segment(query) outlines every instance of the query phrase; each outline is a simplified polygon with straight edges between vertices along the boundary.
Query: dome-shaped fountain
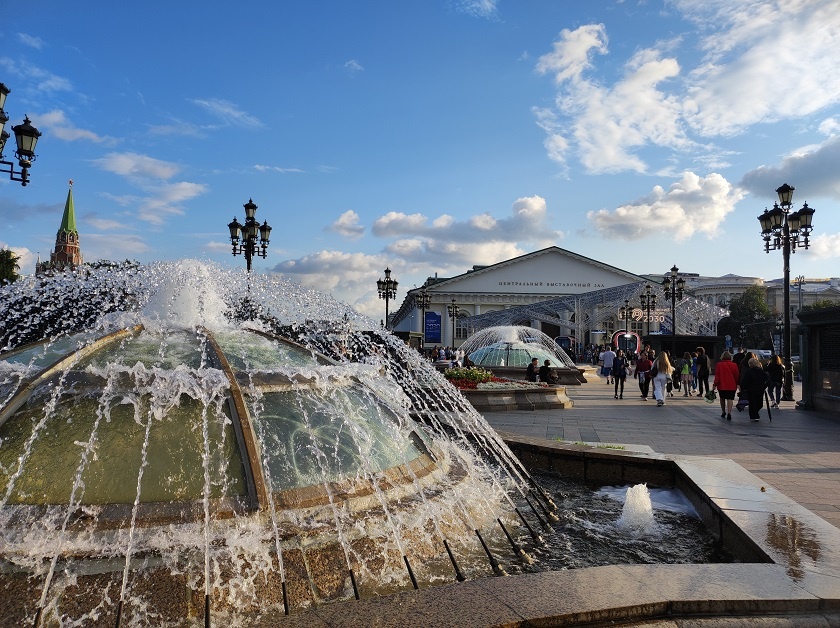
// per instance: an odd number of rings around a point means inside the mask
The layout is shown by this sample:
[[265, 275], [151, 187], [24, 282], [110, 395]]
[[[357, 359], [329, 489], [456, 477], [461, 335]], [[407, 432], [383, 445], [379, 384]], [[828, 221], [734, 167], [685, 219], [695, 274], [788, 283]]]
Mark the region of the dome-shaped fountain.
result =
[[552, 504], [480, 415], [420, 356], [344, 305], [275, 277], [252, 278], [193, 261], [147, 267], [125, 266], [18, 282], [0, 290], [5, 323], [0, 341], [0, 585], [13, 623], [43, 625], [181, 624], [204, 616], [227, 626], [328, 602], [490, 574], [501, 569], [493, 555], [539, 537], [528, 522], [542, 522]]
[[550, 337], [539, 330], [524, 326], [495, 326], [478, 331], [467, 339], [461, 347], [465, 354], [474, 365], [485, 367], [509, 367], [526, 368], [533, 358], [537, 358], [541, 366], [547, 358], [553, 367], [576, 369], [575, 365], [566, 353]]

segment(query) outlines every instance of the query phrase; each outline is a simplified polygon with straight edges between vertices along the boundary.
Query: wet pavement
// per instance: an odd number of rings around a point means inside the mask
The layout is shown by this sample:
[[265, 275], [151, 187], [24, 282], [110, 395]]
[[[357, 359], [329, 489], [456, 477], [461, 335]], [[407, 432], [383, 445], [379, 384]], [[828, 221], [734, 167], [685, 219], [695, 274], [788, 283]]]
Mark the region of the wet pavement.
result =
[[[772, 409], [772, 421], [768, 420], [766, 408], [762, 410], [760, 422], [750, 422], [747, 411], [733, 411], [731, 422], [721, 418], [719, 402], [709, 404], [701, 397], [685, 397], [678, 391], [660, 408], [650, 396], [647, 401], [642, 400], [635, 380], [628, 380], [623, 399], [613, 399], [613, 387], [601, 379], [578, 386], [569, 386], [566, 391], [575, 404], [571, 409], [491, 412], [482, 413], [490, 425], [501, 431], [568, 443], [632, 444], [648, 446], [658, 453], [708, 456], [731, 459], [835, 527], [840, 528], [840, 416], [797, 409], [794, 402], [782, 402], [780, 409]], [[799, 392], [798, 383], [793, 390], [795, 399]]]

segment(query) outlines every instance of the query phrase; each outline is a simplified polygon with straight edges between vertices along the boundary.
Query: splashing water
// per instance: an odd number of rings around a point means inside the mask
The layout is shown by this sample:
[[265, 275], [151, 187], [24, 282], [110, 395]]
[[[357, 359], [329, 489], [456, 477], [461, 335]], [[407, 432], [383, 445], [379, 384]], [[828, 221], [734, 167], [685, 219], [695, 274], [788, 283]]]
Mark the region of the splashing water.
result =
[[464, 342], [461, 348], [473, 363], [482, 366], [499, 366], [526, 367], [534, 357], [538, 358], [541, 366], [546, 358], [555, 367], [576, 369], [574, 362], [550, 337], [538, 329], [522, 326], [496, 326], [478, 331]]
[[382, 593], [413, 586], [489, 575], [493, 558], [506, 544], [502, 523], [521, 536], [522, 509], [546, 508], [528, 473], [471, 405], [413, 350], [343, 304], [275, 276], [252, 277], [193, 260], [144, 266], [124, 264], [23, 281], [0, 288], [0, 307], [6, 324], [0, 332], [0, 525], [0, 586], [16, 593], [15, 622], [32, 623], [33, 616], [68, 625], [170, 623], [202, 615], [204, 595], [215, 622], [237, 625], [256, 615], [279, 614], [331, 600]]
[[635, 536], [644, 536], [656, 533], [658, 529], [654, 516], [650, 495], [646, 484], [638, 484], [627, 489], [625, 500], [621, 515], [616, 524], [621, 529]]

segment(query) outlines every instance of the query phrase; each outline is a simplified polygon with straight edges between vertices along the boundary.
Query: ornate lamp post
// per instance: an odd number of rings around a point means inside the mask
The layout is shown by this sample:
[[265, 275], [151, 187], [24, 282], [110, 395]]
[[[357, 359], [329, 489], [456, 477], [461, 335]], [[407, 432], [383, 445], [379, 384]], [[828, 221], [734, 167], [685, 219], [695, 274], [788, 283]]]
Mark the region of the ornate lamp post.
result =
[[29, 180], [28, 171], [36, 157], [35, 152], [35, 147], [42, 134], [33, 126], [27, 115], [22, 124], [12, 127], [15, 137], [17, 148], [15, 153], [21, 172], [15, 171], [13, 162], [3, 160], [3, 150], [10, 135], [4, 128], [5, 124], [10, 119], [3, 109], [7, 95], [10, 93], [10, 89], [0, 82], [0, 167], [0, 172], [9, 174], [11, 180], [21, 182], [22, 186], [26, 186]]
[[[630, 313], [631, 309], [629, 306], [629, 300], [625, 298], [624, 306], [619, 309], [619, 317], [623, 319], [624, 325], [624, 338], [627, 339], [631, 337], [628, 326], [628, 320], [630, 317]], [[624, 347], [625, 351], [629, 351], [629, 346]]]
[[452, 347], [455, 348], [455, 335], [456, 327], [455, 323], [460, 311], [457, 304], [455, 299], [453, 298], [450, 305], [447, 306], [447, 310], [450, 317], [452, 321]]
[[793, 378], [790, 346], [791, 342], [790, 315], [790, 255], [795, 252], [797, 245], [809, 249], [809, 236], [812, 229], [812, 218], [815, 210], [806, 203], [797, 211], [791, 212], [793, 191], [796, 189], [786, 183], [776, 190], [779, 200], [770, 211], [766, 210], [758, 218], [762, 229], [761, 234], [765, 243], [765, 250], [768, 254], [772, 250], [782, 249], [784, 270], [783, 286], [784, 292], [784, 326], [781, 347], [781, 354], [784, 358], [786, 373], [782, 400], [793, 401]]
[[384, 325], [387, 330], [388, 329], [389, 321], [388, 305], [390, 300], [395, 298], [398, 282], [391, 278], [391, 270], [386, 267], [385, 272], [385, 279], [377, 279], [378, 297], [385, 300], [385, 314]]
[[650, 336], [650, 323], [651, 309], [656, 307], [656, 295], [652, 293], [652, 288], [650, 284], [646, 284], [644, 293], [640, 295], [642, 309], [646, 310], [646, 316], [647, 328], [646, 335]]
[[422, 312], [422, 316], [421, 320], [423, 344], [425, 346], [426, 341], [425, 314], [431, 303], [431, 295], [425, 290], [422, 291], [414, 295], [416, 306], [420, 308]]
[[678, 278], [678, 268], [675, 264], [670, 270], [670, 276], [665, 276], [663, 280], [663, 285], [666, 299], [670, 299], [671, 303], [671, 358], [673, 359], [676, 352], [676, 323], [675, 310], [676, 302], [683, 299], [684, 293], [685, 280], [681, 277]]
[[252, 259], [254, 255], [266, 258], [271, 229], [266, 220], [261, 226], [255, 219], [255, 213], [258, 207], [250, 198], [244, 206], [246, 214], [245, 225], [240, 224], [235, 216], [229, 226], [230, 236], [233, 249], [231, 254], [235, 255], [244, 254], [246, 261], [247, 270], [250, 274], [252, 266]]

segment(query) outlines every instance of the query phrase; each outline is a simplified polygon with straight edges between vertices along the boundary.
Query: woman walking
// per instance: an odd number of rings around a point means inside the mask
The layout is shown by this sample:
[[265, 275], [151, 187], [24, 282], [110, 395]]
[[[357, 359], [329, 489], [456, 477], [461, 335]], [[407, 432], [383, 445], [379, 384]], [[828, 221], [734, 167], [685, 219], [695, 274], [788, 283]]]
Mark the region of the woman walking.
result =
[[678, 368], [679, 372], [679, 375], [682, 385], [684, 391], [683, 396], [691, 396], [692, 366], [693, 361], [690, 353], [686, 351]]
[[711, 366], [709, 358], [705, 351], [704, 346], [697, 347], [697, 369], [698, 393], [702, 398], [704, 389], [707, 394], [709, 391], [709, 384], [708, 380], [710, 375]]
[[785, 367], [782, 363], [781, 359], [779, 355], [773, 355], [770, 360], [765, 369], [769, 378], [768, 389], [770, 393], [770, 399], [772, 403], [771, 408], [778, 408], [781, 396], [782, 387], [785, 377]]
[[657, 401], [657, 407], [665, 405], [665, 398], [667, 394], [667, 383], [673, 369], [671, 365], [666, 351], [662, 351], [656, 359], [654, 366], [656, 373], [653, 379], [654, 387], [654, 396]]
[[622, 349], [619, 349], [613, 362], [613, 378], [615, 386], [615, 399], [623, 399], [624, 386], [630, 365]]
[[731, 412], [739, 380], [739, 372], [738, 365], [733, 362], [731, 353], [728, 351], [724, 351], [715, 369], [713, 389], [717, 389], [719, 395], [721, 410], [721, 417], [731, 421]]
[[642, 400], [647, 400], [649, 394], [650, 382], [650, 371], [652, 367], [652, 362], [648, 354], [643, 352], [636, 362], [636, 376], [638, 379]]

